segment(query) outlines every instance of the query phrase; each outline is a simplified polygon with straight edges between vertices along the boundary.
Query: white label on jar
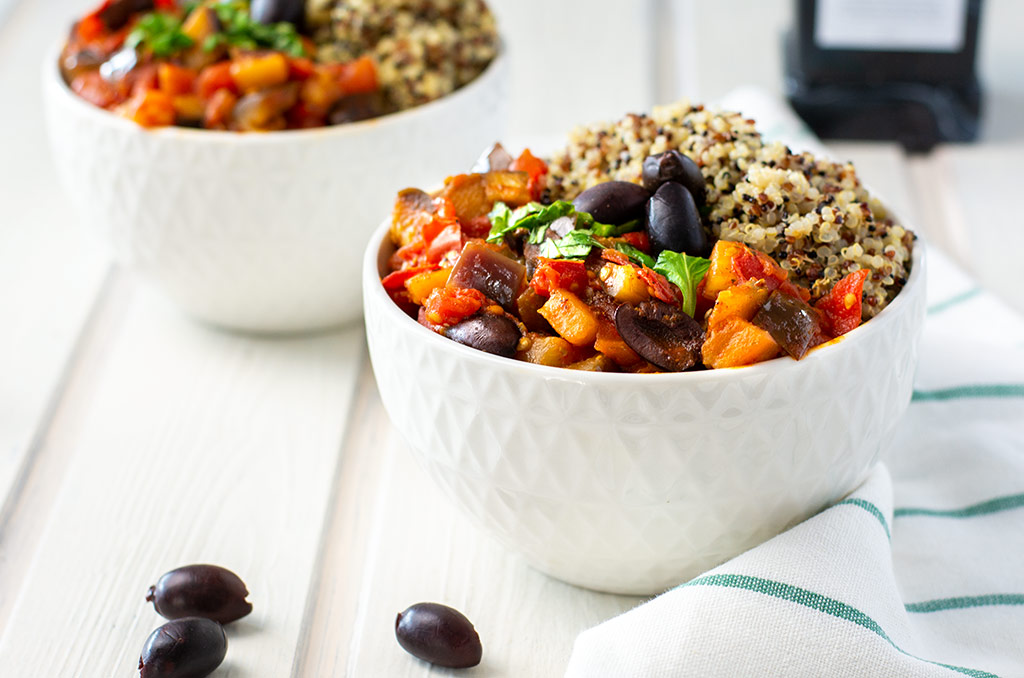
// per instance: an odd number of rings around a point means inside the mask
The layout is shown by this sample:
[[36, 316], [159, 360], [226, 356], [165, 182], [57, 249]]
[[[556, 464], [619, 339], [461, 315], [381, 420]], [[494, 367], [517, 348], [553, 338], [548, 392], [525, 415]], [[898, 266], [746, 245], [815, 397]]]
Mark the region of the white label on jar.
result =
[[814, 39], [818, 47], [826, 49], [847, 49], [887, 51], [957, 52], [963, 47], [968, 0], [817, 0]]

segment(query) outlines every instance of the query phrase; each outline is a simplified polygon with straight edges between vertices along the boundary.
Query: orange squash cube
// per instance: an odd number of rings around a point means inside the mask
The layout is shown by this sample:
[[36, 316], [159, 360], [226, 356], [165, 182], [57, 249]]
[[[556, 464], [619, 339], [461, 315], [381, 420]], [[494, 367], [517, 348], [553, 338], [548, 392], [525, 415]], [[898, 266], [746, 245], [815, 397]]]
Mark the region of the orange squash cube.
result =
[[702, 355], [705, 366], [715, 369], [744, 366], [771, 359], [778, 355], [780, 348], [768, 332], [739, 317], [732, 317], [716, 328], [710, 328], [702, 348]]
[[550, 297], [538, 311], [541, 316], [545, 318], [555, 331], [568, 342], [578, 347], [589, 346], [593, 344], [597, 335], [598, 323], [594, 313], [587, 304], [571, 292], [560, 289], [556, 289], [551, 292]]

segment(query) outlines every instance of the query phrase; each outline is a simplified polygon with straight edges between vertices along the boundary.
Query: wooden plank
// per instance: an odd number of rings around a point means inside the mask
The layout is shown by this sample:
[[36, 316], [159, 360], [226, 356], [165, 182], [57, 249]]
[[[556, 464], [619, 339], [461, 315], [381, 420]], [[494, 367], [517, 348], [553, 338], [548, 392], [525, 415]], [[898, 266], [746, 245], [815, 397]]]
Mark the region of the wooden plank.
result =
[[[388, 421], [373, 385], [369, 384], [355, 419], [361, 422], [358, 435], [347, 443], [334, 512], [319, 580], [313, 590], [318, 603], [311, 619], [309, 641], [293, 675], [297, 678], [370, 677], [408, 678], [431, 675], [526, 676], [537, 678], [562, 675], [577, 633], [642, 602], [637, 598], [596, 593], [565, 584], [538, 573], [475, 527], [440, 492], [416, 464], [408, 447]], [[443, 602], [463, 611], [475, 623], [484, 644], [484, 659], [478, 670], [448, 671], [430, 667], [406, 654], [394, 639], [395, 615], [407, 606], [422, 601]]]
[[362, 328], [307, 338], [257, 339], [226, 334], [197, 326], [166, 307], [154, 293], [127, 280], [111, 295], [123, 304], [115, 323], [103, 324], [84, 346], [80, 364], [100, 366], [87, 384], [71, 383], [45, 444], [74, 447], [56, 502], [0, 643], [0, 667], [18, 667], [19, 675], [102, 676], [133, 674], [144, 639], [162, 621], [143, 599], [147, 587], [165, 570], [191, 562], [215, 562], [237, 571], [248, 583], [255, 612], [229, 629], [229, 657], [217, 676], [285, 676], [290, 672], [302, 628], [306, 601], [354, 389], [364, 358]]
[[57, 184], [47, 145], [41, 106], [40, 65], [52, 41], [61, 31], [50, 23], [61, 8], [73, 4], [59, 0], [45, 3], [23, 2], [0, 7], [0, 78], [6, 94], [0, 98], [0, 199], [0, 317], [4, 320], [0, 340], [0, 533], [31, 464], [37, 439], [44, 430], [80, 332], [95, 303], [110, 265], [89, 234], [78, 227], [72, 211]]

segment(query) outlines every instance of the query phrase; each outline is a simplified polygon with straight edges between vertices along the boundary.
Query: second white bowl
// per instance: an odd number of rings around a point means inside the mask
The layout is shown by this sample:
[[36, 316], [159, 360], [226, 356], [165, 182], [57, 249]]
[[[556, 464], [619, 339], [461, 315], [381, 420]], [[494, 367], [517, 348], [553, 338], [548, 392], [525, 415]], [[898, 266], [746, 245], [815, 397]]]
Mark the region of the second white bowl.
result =
[[63, 183], [79, 215], [110, 244], [118, 261], [142, 273], [191, 315], [212, 324], [249, 331], [290, 332], [338, 325], [361, 318], [360, 259], [381, 210], [401, 188], [435, 181], [456, 167], [467, 171], [483, 148], [500, 139], [505, 129], [506, 58], [503, 50], [477, 79], [442, 99], [402, 112], [362, 122], [309, 130], [246, 134], [177, 128], [146, 129], [78, 98], [61, 79], [55, 50], [43, 67], [46, 110], [54, 157]]

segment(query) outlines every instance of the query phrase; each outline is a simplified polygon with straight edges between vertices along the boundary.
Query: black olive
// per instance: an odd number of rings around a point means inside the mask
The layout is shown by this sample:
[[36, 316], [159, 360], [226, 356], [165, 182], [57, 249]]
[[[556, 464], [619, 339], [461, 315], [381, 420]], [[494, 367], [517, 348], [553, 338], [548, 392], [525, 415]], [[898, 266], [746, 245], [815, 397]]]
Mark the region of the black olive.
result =
[[681, 310], [667, 303], [655, 300], [642, 302], [638, 305], [621, 304], [615, 312], [615, 328], [627, 345], [643, 358], [661, 369], [669, 371], [683, 371], [698, 363], [704, 338], [704, 331], [694, 319]]
[[622, 181], [610, 181], [590, 187], [578, 195], [572, 203], [577, 211], [589, 213], [598, 223], [620, 225], [636, 219], [642, 219], [645, 205], [651, 193], [636, 183]]
[[395, 627], [396, 638], [403, 649], [418, 658], [436, 665], [452, 668], [466, 668], [478, 665], [482, 656], [482, 646], [478, 634], [469, 620], [460, 612], [450, 607], [435, 603], [417, 603], [397, 615]]
[[767, 331], [778, 344], [793, 358], [800, 359], [813, 347], [823, 342], [826, 338], [820, 315], [817, 311], [801, 300], [776, 290], [769, 297], [767, 301], [759, 310], [752, 320], [753, 324]]
[[305, 0], [252, 0], [250, 7], [250, 16], [253, 21], [263, 24], [270, 24], [280, 22], [290, 22], [301, 32], [304, 25], [305, 15]]
[[105, 6], [99, 13], [99, 17], [110, 31], [115, 31], [124, 27], [134, 14], [154, 9], [154, 0], [114, 0], [110, 4]]
[[661, 185], [667, 182], [675, 182], [683, 185], [689, 190], [698, 206], [704, 205], [706, 201], [706, 182], [700, 169], [696, 163], [687, 156], [676, 150], [671, 150], [645, 158], [642, 167], [642, 183], [645, 188], [652, 192], [656, 191]]
[[155, 586], [150, 587], [146, 600], [153, 602], [157, 612], [167, 619], [176, 619], [186, 617], [202, 617], [226, 624], [245, 616], [252, 611], [252, 605], [244, 599], [248, 594], [246, 586], [239, 577], [229, 570], [215, 565], [198, 564], [181, 567], [166, 573], [160, 578]]
[[446, 337], [464, 345], [486, 352], [505, 357], [513, 357], [522, 335], [518, 325], [510, 317], [484, 312], [469, 318], [446, 329], [444, 333]]
[[142, 678], [204, 678], [213, 672], [222, 662], [226, 654], [227, 642], [223, 627], [215, 621], [198, 617], [189, 617], [171, 621], [153, 631], [144, 645], [138, 667]]
[[647, 204], [647, 228], [653, 255], [665, 250], [705, 257], [710, 253], [709, 241], [700, 219], [700, 215], [691, 193], [681, 184], [670, 182], [662, 185]]

